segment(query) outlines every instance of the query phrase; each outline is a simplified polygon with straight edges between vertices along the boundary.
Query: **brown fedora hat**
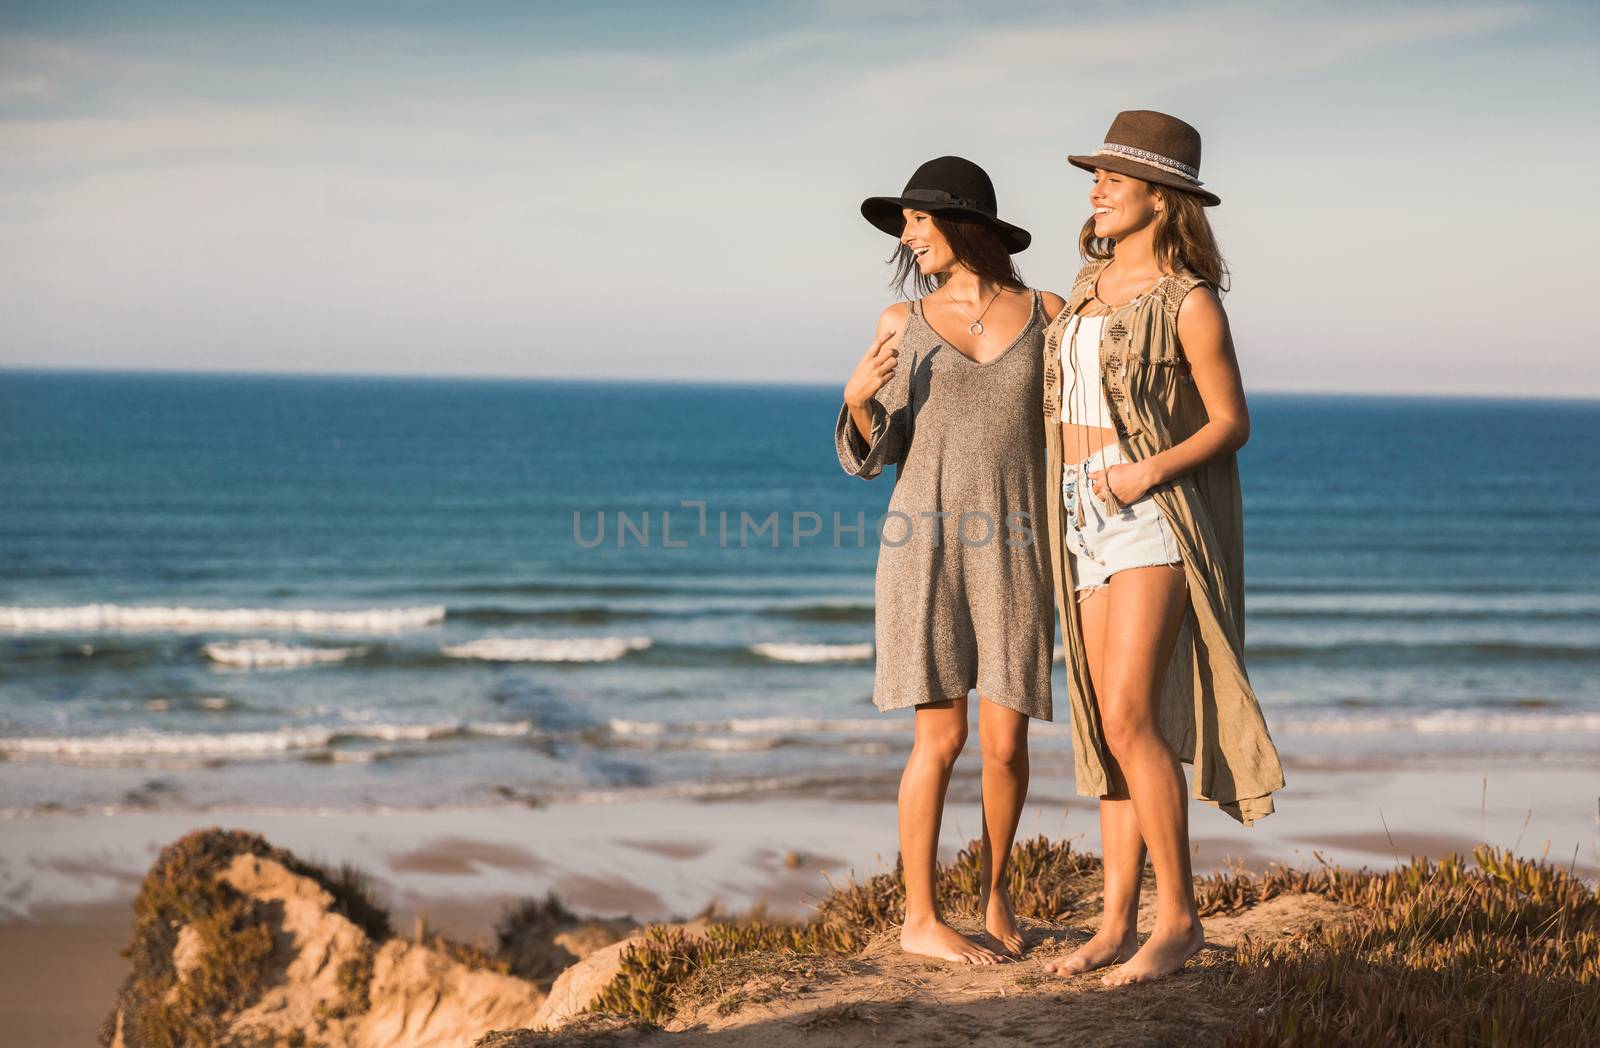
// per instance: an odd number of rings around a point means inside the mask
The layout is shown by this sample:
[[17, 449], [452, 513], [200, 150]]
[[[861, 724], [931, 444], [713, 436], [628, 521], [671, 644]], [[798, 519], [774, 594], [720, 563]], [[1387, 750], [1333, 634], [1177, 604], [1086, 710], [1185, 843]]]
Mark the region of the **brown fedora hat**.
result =
[[1220, 197], [1202, 188], [1199, 173], [1201, 154], [1201, 136], [1195, 128], [1178, 118], [1155, 111], [1135, 110], [1118, 113], [1106, 135], [1103, 145], [1091, 155], [1068, 157], [1069, 163], [1085, 170], [1103, 169], [1194, 193], [1208, 206], [1220, 204]]

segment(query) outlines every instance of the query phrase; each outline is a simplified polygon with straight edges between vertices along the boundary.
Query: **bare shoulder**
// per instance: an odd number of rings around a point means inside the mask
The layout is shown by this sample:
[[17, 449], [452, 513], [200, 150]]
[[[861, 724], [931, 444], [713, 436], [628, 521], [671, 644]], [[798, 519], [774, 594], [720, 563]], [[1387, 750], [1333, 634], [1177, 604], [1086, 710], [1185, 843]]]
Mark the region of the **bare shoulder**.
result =
[[890, 335], [894, 335], [889, 344], [898, 346], [899, 336], [904, 331], [910, 315], [910, 304], [906, 302], [895, 302], [882, 311], [878, 320], [875, 337], [875, 341]]
[[877, 333], [879, 337], [891, 331], [896, 332], [902, 331], [910, 315], [910, 302], [895, 302], [883, 310], [878, 320]]
[[1054, 320], [1065, 307], [1066, 303], [1063, 297], [1053, 292], [1047, 291], [1040, 291], [1043, 307], [1048, 319]]
[[1226, 315], [1219, 297], [1209, 285], [1202, 283], [1197, 283], [1186, 293], [1179, 306], [1178, 317], [1180, 326], [1197, 322], [1203, 324], [1220, 324], [1224, 322]]
[[1210, 286], [1198, 283], [1186, 293], [1179, 306], [1177, 317], [1177, 333], [1181, 351], [1191, 360], [1224, 357], [1231, 351], [1231, 338], [1226, 314], [1218, 296]]

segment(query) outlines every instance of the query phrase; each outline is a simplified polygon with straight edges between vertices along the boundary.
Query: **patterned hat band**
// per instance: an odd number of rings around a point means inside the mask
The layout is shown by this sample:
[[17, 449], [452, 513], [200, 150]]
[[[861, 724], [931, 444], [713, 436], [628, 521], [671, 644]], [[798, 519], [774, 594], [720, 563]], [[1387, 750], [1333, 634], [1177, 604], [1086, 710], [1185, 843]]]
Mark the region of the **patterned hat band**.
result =
[[1106, 142], [1093, 155], [1109, 155], [1125, 157], [1153, 166], [1171, 174], [1181, 177], [1196, 186], [1202, 185], [1197, 168], [1165, 156], [1135, 147], [1116, 143]]

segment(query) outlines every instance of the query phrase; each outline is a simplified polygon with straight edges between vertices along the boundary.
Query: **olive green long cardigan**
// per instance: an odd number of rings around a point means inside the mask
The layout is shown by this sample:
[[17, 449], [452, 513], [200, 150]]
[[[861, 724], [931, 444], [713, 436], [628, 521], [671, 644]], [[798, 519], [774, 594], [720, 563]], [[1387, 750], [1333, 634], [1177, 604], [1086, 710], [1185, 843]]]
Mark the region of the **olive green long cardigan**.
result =
[[[1274, 811], [1271, 793], [1284, 786], [1283, 770], [1243, 664], [1244, 609], [1242, 497], [1235, 454], [1218, 455], [1193, 472], [1153, 487], [1150, 493], [1179, 543], [1191, 598], [1160, 700], [1159, 727], [1182, 761], [1193, 764], [1194, 797], [1214, 804], [1246, 825]], [[1191, 436], [1208, 418], [1179, 347], [1176, 315], [1185, 295], [1201, 281], [1191, 273], [1166, 275], [1153, 289], [1113, 311], [1104, 319], [1099, 372], [1125, 462], [1144, 460]], [[1062, 541], [1062, 504], [1059, 496], [1049, 499], [1048, 530], [1054, 585], [1065, 644], [1078, 793], [1104, 797], [1109, 791], [1103, 736], [1074, 601], [1070, 560]], [[1107, 262], [1094, 261], [1079, 271], [1066, 307], [1045, 332], [1044, 407], [1049, 491], [1060, 492], [1063, 466], [1062, 434], [1059, 422], [1062, 332], [1069, 318], [1093, 295], [1095, 280]]]

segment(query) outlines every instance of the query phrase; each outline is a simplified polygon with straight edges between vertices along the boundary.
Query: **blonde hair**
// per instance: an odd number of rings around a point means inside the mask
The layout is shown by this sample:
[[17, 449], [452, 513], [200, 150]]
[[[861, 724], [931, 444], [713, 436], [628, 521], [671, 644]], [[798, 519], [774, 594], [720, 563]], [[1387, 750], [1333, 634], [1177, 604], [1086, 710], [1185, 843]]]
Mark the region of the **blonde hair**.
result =
[[[1166, 271], [1187, 270], [1209, 285], [1220, 295], [1228, 290], [1230, 279], [1229, 269], [1220, 251], [1200, 197], [1188, 192], [1147, 181], [1146, 186], [1164, 205], [1155, 217], [1154, 251], [1158, 264]], [[1116, 243], [1111, 239], [1095, 237], [1092, 214], [1082, 228], [1080, 235], [1080, 252], [1085, 260], [1112, 258]]]

